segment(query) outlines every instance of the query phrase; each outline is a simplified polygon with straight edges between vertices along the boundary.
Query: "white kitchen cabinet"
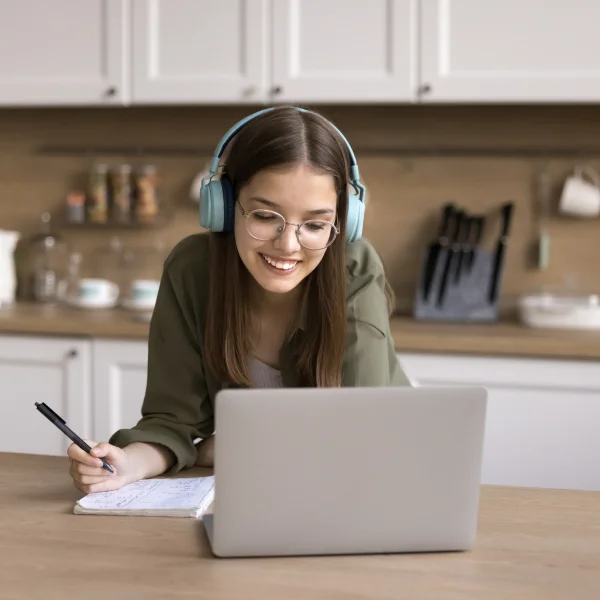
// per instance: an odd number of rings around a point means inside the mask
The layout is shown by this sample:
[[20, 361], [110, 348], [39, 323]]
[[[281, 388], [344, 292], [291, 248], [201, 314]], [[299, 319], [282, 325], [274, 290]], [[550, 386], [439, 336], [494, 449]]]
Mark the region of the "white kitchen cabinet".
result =
[[272, 87], [273, 99], [278, 102], [398, 102], [412, 101], [416, 98], [417, 80], [418, 22], [418, 0], [286, 0], [272, 1], [273, 19], [272, 62], [273, 76]]
[[563, 2], [501, 0], [276, 0], [76, 0], [3, 0], [0, 4], [0, 106], [205, 104], [336, 103], [488, 103], [596, 102], [600, 100], [600, 38], [596, 31], [600, 16], [600, 4], [595, 0]]
[[600, 3], [595, 0], [548, 1], [544, 0], [496, 0], [483, 2], [479, 0], [421, 0], [420, 56], [421, 68], [421, 97], [424, 102], [587, 102], [600, 100], [600, 36], [597, 31], [600, 20]]
[[122, 340], [93, 340], [93, 392], [94, 420], [93, 435], [95, 441], [107, 441], [112, 434], [119, 429], [133, 427], [141, 417], [141, 409], [146, 388], [147, 368], [147, 345], [146, 341]]
[[435, 385], [482, 385], [489, 391], [482, 472], [482, 482], [490, 484], [533, 487], [576, 489], [600, 491], [600, 369], [597, 362], [466, 356], [399, 353], [399, 360], [412, 379], [422, 386]]
[[55, 105], [108, 105], [125, 103], [128, 99], [125, 75], [124, 53], [128, 0], [5, 0], [0, 1], [0, 106]]
[[221, 0], [217, 2], [209, 0], [133, 0], [132, 11], [132, 96], [134, 104], [175, 103], [254, 103], [267, 101], [267, 86], [268, 0]]
[[91, 382], [90, 362], [91, 342], [78, 339], [24, 336], [0, 335], [0, 406], [3, 416], [0, 420], [0, 451], [52, 455], [64, 455], [71, 441], [35, 408], [35, 402], [44, 402], [64, 419], [71, 428], [84, 439], [90, 437], [92, 427]]

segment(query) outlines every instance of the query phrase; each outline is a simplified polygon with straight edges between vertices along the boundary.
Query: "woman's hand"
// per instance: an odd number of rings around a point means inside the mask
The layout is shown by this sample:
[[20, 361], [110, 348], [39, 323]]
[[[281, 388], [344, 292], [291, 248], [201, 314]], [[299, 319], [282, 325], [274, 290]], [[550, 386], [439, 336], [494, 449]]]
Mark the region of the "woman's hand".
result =
[[197, 466], [204, 467], [208, 467], [212, 468], [214, 465], [214, 434], [208, 437], [203, 439], [198, 446], [198, 457], [196, 463]]
[[[85, 440], [92, 448], [90, 455], [75, 444], [70, 445], [67, 452], [71, 462], [70, 473], [73, 479], [75, 487], [86, 494], [96, 492], [116, 490], [128, 483], [140, 478], [134, 475], [132, 465], [126, 452], [122, 449], [105, 442], [99, 444], [89, 440]], [[103, 468], [101, 458], [105, 458], [115, 472], [114, 474]]]

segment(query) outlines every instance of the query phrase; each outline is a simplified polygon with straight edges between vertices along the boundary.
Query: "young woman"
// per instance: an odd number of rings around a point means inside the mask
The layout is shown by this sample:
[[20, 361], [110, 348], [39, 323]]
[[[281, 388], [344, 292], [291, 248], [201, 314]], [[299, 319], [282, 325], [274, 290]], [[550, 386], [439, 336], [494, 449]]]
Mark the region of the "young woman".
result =
[[[165, 261], [159, 293], [150, 326], [147, 387], [139, 423], [131, 429], [117, 431], [107, 443], [94, 444], [91, 457], [73, 444], [68, 450], [75, 487], [86, 493], [116, 489], [127, 483], [197, 465], [212, 466], [215, 394], [224, 387], [375, 386], [410, 385], [397, 362], [389, 327], [390, 297], [382, 263], [371, 245], [361, 237], [365, 195], [352, 149], [339, 131], [321, 115], [293, 107], [280, 107], [253, 114], [231, 128], [219, 145], [212, 162], [211, 177], [202, 182], [201, 223], [211, 231], [182, 239]], [[230, 147], [221, 178], [214, 178], [226, 146]], [[114, 475], [101, 468], [99, 457], [105, 457], [115, 470]]]

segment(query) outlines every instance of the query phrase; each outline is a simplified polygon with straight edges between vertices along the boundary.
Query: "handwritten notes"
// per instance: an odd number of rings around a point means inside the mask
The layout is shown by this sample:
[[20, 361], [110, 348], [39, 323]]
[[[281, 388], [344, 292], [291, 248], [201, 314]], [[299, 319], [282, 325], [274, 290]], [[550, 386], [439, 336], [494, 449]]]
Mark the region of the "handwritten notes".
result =
[[118, 490], [89, 494], [78, 501], [74, 509], [75, 514], [92, 514], [146, 516], [166, 516], [197, 517], [202, 515], [208, 509], [214, 498], [214, 476], [209, 477], [152, 479], [139, 481], [129, 484]]

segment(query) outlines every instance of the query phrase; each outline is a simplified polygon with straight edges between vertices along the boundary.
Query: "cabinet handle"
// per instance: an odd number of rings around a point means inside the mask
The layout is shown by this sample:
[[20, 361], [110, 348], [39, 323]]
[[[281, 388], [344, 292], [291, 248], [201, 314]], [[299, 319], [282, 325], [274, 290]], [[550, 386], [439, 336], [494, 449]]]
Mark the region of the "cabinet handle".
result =
[[429, 84], [424, 84], [419, 87], [419, 93], [422, 94], [427, 94], [431, 92], [432, 90], [431, 85]]
[[282, 93], [283, 91], [283, 90], [282, 86], [273, 86], [272, 89], [272, 94], [273, 94], [277, 95]]
[[116, 95], [117, 93], [117, 88], [113, 86], [110, 86], [106, 91], [106, 96], [108, 97], [112, 97]]
[[68, 351], [67, 356], [69, 358], [75, 358], [78, 356], [78, 352], [76, 349], [72, 349]]

